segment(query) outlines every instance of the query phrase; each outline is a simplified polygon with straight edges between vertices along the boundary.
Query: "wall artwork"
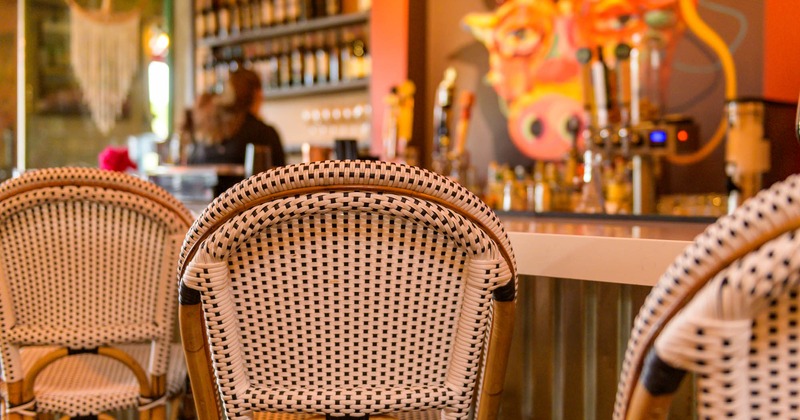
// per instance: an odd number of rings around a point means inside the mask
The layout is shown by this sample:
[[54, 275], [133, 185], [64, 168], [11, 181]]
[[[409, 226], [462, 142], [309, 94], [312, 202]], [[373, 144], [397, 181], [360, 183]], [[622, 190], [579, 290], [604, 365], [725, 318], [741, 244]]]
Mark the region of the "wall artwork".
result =
[[[462, 22], [489, 51], [490, 69], [485, 78], [497, 93], [506, 116], [509, 132], [514, 145], [529, 158], [560, 162], [573, 148], [584, 149], [583, 128], [589, 123], [587, 109], [595, 105], [585, 92], [588, 64], [582, 67], [577, 58], [581, 49], [590, 53], [592, 61], [606, 67], [608, 76], [612, 76], [616, 61], [615, 50], [620, 44], [625, 44], [636, 52], [640, 61], [659, 59], [661, 64], [653, 70], [659, 74], [639, 74], [637, 78], [640, 90], [630, 93], [642, 98], [644, 109], [661, 106], [668, 79], [669, 62], [677, 39], [683, 32], [684, 27], [680, 15], [679, 0], [507, 0], [491, 13], [468, 14]], [[625, 116], [613, 115], [614, 107], [609, 104], [608, 123], [613, 124]], [[609, 89], [619, 89], [614, 80], [608, 80]], [[622, 97], [610, 92], [607, 97]]]

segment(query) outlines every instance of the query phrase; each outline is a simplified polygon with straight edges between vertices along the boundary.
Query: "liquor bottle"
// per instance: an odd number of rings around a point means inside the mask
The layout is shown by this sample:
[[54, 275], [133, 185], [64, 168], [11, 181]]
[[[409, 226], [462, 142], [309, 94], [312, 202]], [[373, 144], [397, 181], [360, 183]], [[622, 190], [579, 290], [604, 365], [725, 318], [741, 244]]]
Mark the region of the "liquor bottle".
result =
[[321, 18], [327, 16], [326, 5], [326, 0], [311, 0], [311, 3], [313, 3], [314, 13], [314, 18]]
[[212, 92], [216, 84], [216, 71], [215, 69], [216, 65], [213, 54], [208, 54], [205, 61], [203, 68], [203, 84], [201, 92]]
[[301, 37], [303, 49], [303, 82], [305, 86], [313, 86], [317, 80], [316, 49], [316, 45], [312, 33], [308, 33]]
[[270, 82], [270, 71], [268, 59], [269, 54], [267, 41], [257, 44], [258, 50], [257, 56], [253, 58], [254, 70], [258, 75], [264, 88], [268, 87]]
[[304, 21], [314, 19], [316, 16], [317, 10], [315, 4], [315, 0], [299, 0], [299, 8], [300, 6], [299, 15], [299, 20]]
[[251, 29], [255, 30], [262, 27], [262, 23], [261, 19], [262, 15], [261, 8], [261, 0], [250, 0], [250, 4], [249, 8], [250, 12], [250, 17]]
[[340, 14], [342, 7], [341, 0], [325, 0], [325, 15], [330, 16], [334, 16]]
[[298, 35], [292, 38], [292, 46], [290, 55], [291, 67], [291, 86], [302, 86], [303, 82], [304, 70], [303, 66], [304, 62], [304, 57], [301, 39]]
[[229, 0], [230, 19], [230, 23], [229, 34], [237, 34], [241, 32], [241, 16], [240, 5], [238, 0]]
[[279, 25], [284, 24], [286, 20], [286, 5], [288, 0], [274, 0], [273, 7], [273, 25]]
[[192, 10], [194, 15], [199, 14], [201, 14], [203, 11], [207, 6], [207, 4], [208, 0], [197, 0], [193, 2], [192, 1], [193, 6]]
[[[238, 49], [240, 53], [238, 58], [242, 68], [249, 69], [257, 72], [255, 65], [262, 59], [263, 54], [261, 46], [256, 43], [249, 43], [239, 46]], [[238, 48], [234, 47], [234, 52]]]
[[350, 74], [353, 79], [362, 79], [368, 76], [369, 70], [368, 70], [371, 66], [366, 41], [363, 28], [357, 27], [355, 33], [351, 46], [352, 57], [350, 67], [351, 65], [351, 72]]
[[338, 32], [335, 30], [331, 30], [326, 37], [329, 63], [328, 61], [328, 75], [327, 80], [331, 83], [339, 83], [341, 76], [340, 49], [338, 39]]
[[343, 28], [342, 31], [341, 41], [339, 46], [340, 56], [339, 62], [340, 76], [341, 80], [348, 81], [352, 79], [352, 74], [351, 65], [353, 58], [351, 49], [352, 47], [352, 35], [349, 28]]
[[250, 68], [245, 66], [246, 65], [245, 58], [245, 54], [242, 45], [234, 45], [229, 48], [229, 68], [231, 72], [235, 71], [241, 68]]
[[[434, 143], [433, 154], [435, 162], [445, 162], [450, 151], [451, 147], [451, 141], [450, 126], [452, 118], [452, 107], [454, 100], [455, 81], [457, 77], [457, 72], [452, 66], [445, 70], [444, 76], [437, 89], [436, 93], [434, 109]], [[442, 172], [436, 171], [440, 173], [449, 174], [449, 172]], [[445, 164], [440, 166], [444, 168]]]
[[397, 152], [399, 101], [397, 94], [397, 87], [393, 86], [390, 90], [390, 92], [384, 99], [385, 108], [384, 109], [384, 117], [382, 131], [383, 154], [382, 159], [391, 162], [397, 160], [398, 154]]
[[251, 17], [250, 4], [250, 0], [239, 0], [239, 9], [240, 31], [245, 32], [252, 30], [253, 27]]
[[269, 49], [267, 59], [266, 58], [268, 69], [268, 76], [266, 85], [271, 89], [275, 89], [281, 86], [279, 61], [279, 57], [281, 52], [280, 45], [277, 39], [274, 39], [269, 42]]
[[292, 45], [291, 51], [289, 54], [289, 59], [291, 62], [292, 86], [303, 86], [303, 59], [304, 61], [302, 41], [298, 35], [292, 37], [291, 45]]
[[273, 0], [261, 0], [260, 10], [261, 14], [260, 20], [262, 27], [268, 27], [274, 24], [274, 4]]
[[280, 46], [280, 53], [278, 57], [279, 65], [279, 78], [281, 87], [287, 87], [291, 85], [291, 62], [289, 38], [282, 38]]
[[219, 5], [217, 9], [218, 26], [217, 31], [217, 36], [227, 36], [231, 34], [231, 11], [228, 2], [224, 0], [222, 0]]
[[196, 54], [196, 60], [197, 65], [195, 67], [195, 92], [198, 94], [205, 92], [206, 85], [208, 83], [206, 79], [208, 75], [206, 68], [207, 62], [207, 58], [198, 50]]
[[287, 23], [293, 23], [297, 22], [300, 14], [300, 0], [286, 0], [286, 9], [285, 16]]
[[208, 38], [212, 37], [217, 36], [219, 31], [218, 10], [218, 4], [214, 1], [209, 1], [206, 8], [204, 10], [205, 21], [204, 30], [204, 38]]
[[330, 57], [329, 46], [326, 41], [326, 35], [323, 31], [316, 34], [316, 48], [315, 52], [317, 69], [316, 74], [318, 83], [328, 83], [330, 80]]
[[206, 4], [207, 0], [199, 0], [194, 2], [193, 12], [194, 22], [194, 35], [195, 39], [201, 39], [205, 37], [205, 12]]
[[212, 91], [216, 93], [222, 93], [224, 85], [227, 82], [230, 69], [229, 68], [230, 65], [228, 60], [224, 59], [217, 58], [215, 61], [215, 67], [214, 65], [215, 73], [214, 85]]

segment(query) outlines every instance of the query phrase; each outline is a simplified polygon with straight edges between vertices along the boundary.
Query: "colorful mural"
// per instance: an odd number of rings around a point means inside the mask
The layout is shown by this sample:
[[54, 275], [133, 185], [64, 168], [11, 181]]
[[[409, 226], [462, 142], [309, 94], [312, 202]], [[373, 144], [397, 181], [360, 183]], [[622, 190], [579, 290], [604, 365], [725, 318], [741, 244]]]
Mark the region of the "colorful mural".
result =
[[[508, 129], [515, 146], [527, 156], [535, 159], [556, 161], [562, 160], [572, 147], [583, 148], [581, 129], [587, 122], [577, 52], [580, 47], [599, 48], [607, 65], [614, 68], [613, 48], [623, 42], [635, 47], [650, 44], [647, 48], [657, 48], [665, 53], [663, 58], [668, 61], [677, 38], [683, 32], [676, 0], [511, 0], [502, 4], [493, 13], [478, 13], [467, 15], [462, 22], [489, 51], [490, 69], [486, 79], [496, 91], [508, 118]], [[657, 90], [663, 90], [669, 75], [659, 74]], [[668, 71], [669, 65], [659, 67], [660, 72]]]

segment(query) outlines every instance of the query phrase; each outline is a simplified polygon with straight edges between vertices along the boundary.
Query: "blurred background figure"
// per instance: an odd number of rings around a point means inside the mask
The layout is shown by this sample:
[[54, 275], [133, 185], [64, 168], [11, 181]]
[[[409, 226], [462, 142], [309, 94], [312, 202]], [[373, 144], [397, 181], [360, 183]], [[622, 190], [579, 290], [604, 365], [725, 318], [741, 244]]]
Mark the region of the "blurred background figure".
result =
[[[204, 94], [199, 97], [193, 112], [196, 132], [196, 141], [188, 157], [188, 164], [232, 164], [241, 165], [245, 163], [247, 144], [269, 148], [270, 167], [285, 166], [285, 156], [279, 133], [271, 126], [266, 124], [259, 118], [258, 113], [263, 98], [261, 81], [255, 72], [245, 69], [241, 69], [231, 73], [224, 90], [220, 95]], [[221, 175], [214, 193], [219, 194], [242, 179], [242, 176]]]

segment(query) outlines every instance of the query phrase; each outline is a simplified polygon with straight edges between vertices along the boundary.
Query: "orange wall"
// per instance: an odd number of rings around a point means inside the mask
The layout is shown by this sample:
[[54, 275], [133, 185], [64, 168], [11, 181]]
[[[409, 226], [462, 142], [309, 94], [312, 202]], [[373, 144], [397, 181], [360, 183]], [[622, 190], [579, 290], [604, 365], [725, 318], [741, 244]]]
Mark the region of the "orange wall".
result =
[[[0, 0], [0, 136], [2, 131], [9, 128], [14, 129], [16, 122], [16, 17], [17, 9], [15, 0]], [[5, 146], [0, 152], [0, 162], [4, 162], [11, 157], [4, 156]]]
[[796, 102], [800, 93], [800, 28], [800, 0], [765, 0], [764, 42], [764, 98], [772, 100], [790, 102]]
[[382, 151], [382, 128], [384, 105], [384, 98], [392, 86], [397, 85], [408, 78], [408, 38], [409, 0], [373, 1], [370, 20], [370, 46], [372, 53], [372, 71], [370, 91], [371, 105], [373, 109], [372, 126], [372, 149], [373, 153]]
[[16, 0], [0, 0], [0, 32], [15, 32], [17, 24], [17, 11]]

